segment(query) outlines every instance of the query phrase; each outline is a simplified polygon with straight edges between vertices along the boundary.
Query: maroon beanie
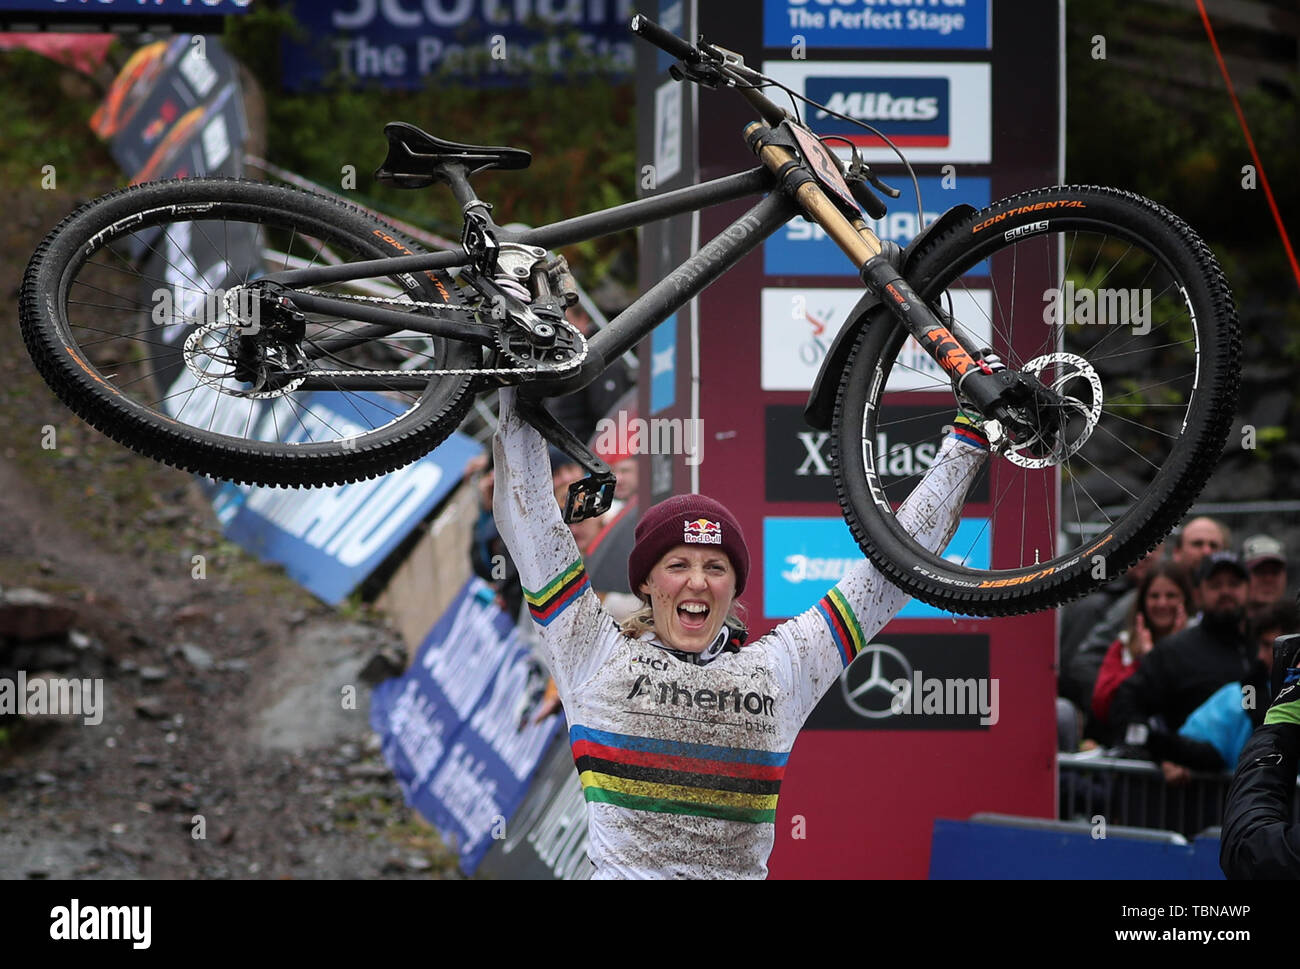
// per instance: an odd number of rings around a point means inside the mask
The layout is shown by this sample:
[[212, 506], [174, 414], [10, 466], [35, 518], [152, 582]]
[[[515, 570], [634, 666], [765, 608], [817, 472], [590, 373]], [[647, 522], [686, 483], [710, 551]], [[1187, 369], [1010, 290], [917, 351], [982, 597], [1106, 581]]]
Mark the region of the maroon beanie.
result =
[[727, 556], [736, 574], [736, 595], [743, 593], [749, 569], [749, 554], [740, 526], [732, 514], [719, 502], [699, 494], [689, 494], [669, 498], [650, 508], [640, 519], [635, 530], [635, 544], [629, 560], [628, 575], [632, 593], [640, 595], [639, 588], [657, 562], [674, 547], [681, 545], [719, 546]]

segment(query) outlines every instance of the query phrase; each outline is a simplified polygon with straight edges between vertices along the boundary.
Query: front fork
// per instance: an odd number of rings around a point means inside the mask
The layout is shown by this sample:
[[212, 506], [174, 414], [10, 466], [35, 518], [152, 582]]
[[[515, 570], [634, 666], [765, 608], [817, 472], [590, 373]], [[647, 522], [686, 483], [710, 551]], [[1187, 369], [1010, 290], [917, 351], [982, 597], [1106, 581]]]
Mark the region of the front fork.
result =
[[778, 176], [785, 191], [794, 197], [808, 217], [821, 226], [858, 268], [864, 284], [884, 303], [951, 379], [957, 396], [977, 409], [983, 418], [998, 420], [1012, 444], [1031, 442], [1032, 451], [1050, 450], [1060, 431], [1061, 396], [1043, 385], [1035, 376], [990, 365], [979, 348], [970, 348], [941, 322], [899, 273], [896, 263], [898, 247], [884, 244], [860, 217], [848, 218], [787, 146], [768, 142], [757, 122], [747, 128], [747, 136], [761, 161]]

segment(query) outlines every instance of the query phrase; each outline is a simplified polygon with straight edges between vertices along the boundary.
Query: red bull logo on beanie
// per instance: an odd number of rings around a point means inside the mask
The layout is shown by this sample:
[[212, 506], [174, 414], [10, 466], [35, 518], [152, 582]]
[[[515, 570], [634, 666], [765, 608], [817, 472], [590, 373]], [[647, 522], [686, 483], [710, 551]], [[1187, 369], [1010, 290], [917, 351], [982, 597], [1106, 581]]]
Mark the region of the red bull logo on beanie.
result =
[[690, 544], [722, 544], [722, 528], [721, 523], [702, 518], [684, 521], [683, 542]]

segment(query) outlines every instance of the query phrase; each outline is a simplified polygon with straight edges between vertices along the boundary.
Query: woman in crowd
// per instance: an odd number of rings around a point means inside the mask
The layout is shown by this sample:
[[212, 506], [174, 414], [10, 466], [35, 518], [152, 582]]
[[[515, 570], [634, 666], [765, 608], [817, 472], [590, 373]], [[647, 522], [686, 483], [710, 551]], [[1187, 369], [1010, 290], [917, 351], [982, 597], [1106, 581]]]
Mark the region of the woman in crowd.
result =
[[1193, 589], [1186, 571], [1172, 561], [1156, 564], [1148, 571], [1139, 585], [1125, 628], [1110, 646], [1098, 675], [1092, 698], [1092, 712], [1101, 731], [1108, 735], [1110, 730], [1108, 719], [1110, 704], [1118, 687], [1135, 671], [1139, 662], [1161, 640], [1185, 627], [1189, 608], [1193, 601]]

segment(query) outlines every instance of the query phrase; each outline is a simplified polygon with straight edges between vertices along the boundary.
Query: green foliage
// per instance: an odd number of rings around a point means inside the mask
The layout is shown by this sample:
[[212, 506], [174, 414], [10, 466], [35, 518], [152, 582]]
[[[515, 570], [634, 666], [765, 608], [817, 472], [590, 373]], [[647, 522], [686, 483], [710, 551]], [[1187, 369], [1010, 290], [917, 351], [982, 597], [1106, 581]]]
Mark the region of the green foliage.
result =
[[[80, 185], [122, 177], [106, 150], [87, 131], [88, 120], [99, 102], [100, 94], [89, 81], [49, 59], [22, 49], [0, 53], [0, 89], [5, 93], [0, 102], [0, 179], [5, 185], [34, 190], [42, 188], [42, 170], [44, 165], [54, 165], [57, 186], [75, 189]], [[51, 137], [51, 132], [77, 133], [71, 137]]]

